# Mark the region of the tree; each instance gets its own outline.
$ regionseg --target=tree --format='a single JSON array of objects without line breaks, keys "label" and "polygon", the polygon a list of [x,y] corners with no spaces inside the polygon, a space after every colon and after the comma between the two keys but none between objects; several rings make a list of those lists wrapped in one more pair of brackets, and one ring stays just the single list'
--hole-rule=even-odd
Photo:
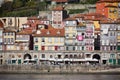
[{"label": "tree", "polygon": [[14,0],[13,3],[13,7],[14,9],[19,8],[23,5],[21,0]]},{"label": "tree", "polygon": [[6,2],[2,4],[1,9],[4,11],[12,11],[13,7],[12,9],[12,2]]},{"label": "tree", "polygon": [[35,1],[31,0],[33,1],[28,1],[26,4],[26,6],[30,7],[34,7],[35,5]]}]

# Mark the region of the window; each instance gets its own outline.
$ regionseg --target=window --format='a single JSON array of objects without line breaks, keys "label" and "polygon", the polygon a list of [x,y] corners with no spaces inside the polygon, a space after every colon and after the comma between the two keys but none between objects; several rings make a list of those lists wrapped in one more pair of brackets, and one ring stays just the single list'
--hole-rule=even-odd
[{"label": "window", "polygon": [[58,46],[55,46],[55,50],[58,50]]},{"label": "window", "polygon": [[42,38],[42,42],[45,42],[44,38]]},{"label": "window", "polygon": [[86,57],[89,58],[90,58],[91,55],[90,54],[86,54]]},{"label": "window", "polygon": [[11,38],[11,42],[14,42],[13,38]]},{"label": "window", "polygon": [[67,45],[66,50],[68,50],[68,46]]},{"label": "window", "polygon": [[55,50],[58,50],[58,46],[55,46]]},{"label": "window", "polygon": [[73,34],[73,38],[75,38],[75,34]]},{"label": "window", "polygon": [[113,58],[116,56],[113,54],[111,54],[110,57]]},{"label": "window", "polygon": [[8,38],[8,43],[10,43],[10,38]]},{"label": "window", "polygon": [[66,38],[70,37],[68,36],[70,35],[66,34]]},{"label": "window", "polygon": [[73,50],[75,50],[75,47],[73,45]]},{"label": "window", "polygon": [[52,54],[51,56],[50,54],[50,58],[53,58]]},{"label": "window", "polygon": [[82,45],[82,50],[84,50],[84,47]]},{"label": "window", "polygon": [[52,38],[48,38],[48,42],[51,43],[52,42]]},{"label": "window", "polygon": [[59,42],[58,41],[58,38],[55,38],[55,43]]},{"label": "window", "polygon": [[8,25],[12,25],[13,23],[12,24],[12,19],[10,18],[8,18]]},{"label": "window", "polygon": [[60,38],[60,41],[61,43],[64,42],[64,38]]},{"label": "window", "polygon": [[10,34],[13,35],[13,33]]},{"label": "window", "polygon": [[84,34],[85,33],[82,33],[82,37]]},{"label": "window", "polygon": [[38,42],[38,38],[35,38],[35,42]]},{"label": "window", "polygon": [[6,43],[6,38],[4,38],[4,42]]},{"label": "window", "polygon": [[38,45],[35,45],[35,48],[33,49],[38,50]]},{"label": "window", "polygon": [[78,45],[77,50],[80,50],[80,46],[79,47]]},{"label": "window", "polygon": [[110,46],[110,50],[112,50],[112,46]]},{"label": "window", "polygon": [[114,46],[114,50],[116,50],[116,46]]},{"label": "window", "polygon": [[42,54],[42,58],[45,58],[45,54]]},{"label": "window", "polygon": [[45,46],[43,46],[42,45],[41,50],[45,50]]}]

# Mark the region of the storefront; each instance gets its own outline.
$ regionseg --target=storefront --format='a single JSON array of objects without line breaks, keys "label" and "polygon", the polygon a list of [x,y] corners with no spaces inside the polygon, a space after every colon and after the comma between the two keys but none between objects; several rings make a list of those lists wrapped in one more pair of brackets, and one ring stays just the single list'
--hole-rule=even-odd
[{"label": "storefront", "polygon": [[116,57],[115,56],[117,55],[113,54],[110,54],[109,63],[113,65],[116,65]]}]

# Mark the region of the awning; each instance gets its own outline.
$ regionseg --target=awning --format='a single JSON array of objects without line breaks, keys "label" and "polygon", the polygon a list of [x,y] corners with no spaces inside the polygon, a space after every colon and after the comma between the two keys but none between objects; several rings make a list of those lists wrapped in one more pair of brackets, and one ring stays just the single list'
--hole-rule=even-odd
[{"label": "awning", "polygon": [[88,58],[90,59],[85,59],[85,61],[98,61],[98,60],[94,58],[95,59]]},{"label": "awning", "polygon": [[85,61],[85,59],[74,59],[71,61]]},{"label": "awning", "polygon": [[39,59],[42,60],[47,61],[49,59],[43,58]]},{"label": "awning", "polygon": [[61,62],[65,60],[61,59],[57,59],[51,58],[53,59],[47,59],[50,61],[60,61]]},{"label": "awning", "polygon": [[16,58],[12,58],[11,60],[18,60]]},{"label": "awning", "polygon": [[65,57],[64,61],[70,61],[70,59],[66,58]]},{"label": "awning", "polygon": [[51,58],[47,60],[51,61],[55,61],[55,59],[53,58]]},{"label": "awning", "polygon": [[25,61],[29,61],[31,59],[25,59]]}]

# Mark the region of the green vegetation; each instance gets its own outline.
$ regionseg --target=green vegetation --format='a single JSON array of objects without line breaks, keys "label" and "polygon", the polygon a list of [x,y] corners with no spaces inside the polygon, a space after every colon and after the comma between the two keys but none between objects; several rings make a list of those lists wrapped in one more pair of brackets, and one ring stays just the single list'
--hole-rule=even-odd
[{"label": "green vegetation", "polygon": [[41,0],[13,0],[13,2],[7,2],[2,4],[2,7],[0,7],[0,17],[2,17],[7,16],[5,17],[10,16],[23,16],[21,17],[27,16],[31,16],[38,15],[39,11],[42,10],[46,10],[46,8],[47,4],[46,4],[45,0],[42,2],[39,1]]},{"label": "green vegetation", "polygon": [[88,11],[88,9],[69,9],[69,14],[71,14],[82,13],[86,11]]},{"label": "green vegetation", "polygon": [[81,3],[79,4],[94,4],[98,1],[100,0],[84,0],[79,2]]},{"label": "green vegetation", "polygon": [[[0,7],[0,17],[2,17],[7,16],[5,17],[10,16],[31,16],[38,15],[39,11],[47,10],[47,5],[51,4],[49,3],[45,0],[42,1],[44,2],[40,2],[40,0],[13,0],[13,2],[7,2],[2,4],[2,7]],[[75,3],[73,4],[94,4],[99,0],[82,0],[82,1]],[[69,10],[70,15],[71,14],[78,13],[83,13],[85,11],[89,11],[86,9],[78,9],[74,10],[73,9]]]}]

